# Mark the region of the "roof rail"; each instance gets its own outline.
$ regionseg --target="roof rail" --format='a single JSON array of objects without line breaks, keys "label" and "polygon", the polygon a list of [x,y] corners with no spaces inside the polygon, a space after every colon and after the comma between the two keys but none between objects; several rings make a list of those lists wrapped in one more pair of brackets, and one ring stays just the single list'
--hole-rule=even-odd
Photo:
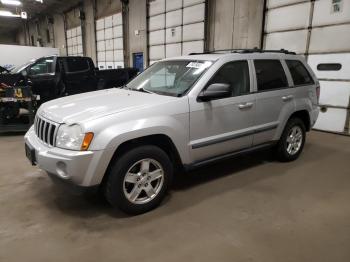
[{"label": "roof rail", "polygon": [[267,50],[256,48],[252,48],[254,49],[226,49],[210,51],[205,52],[201,53],[191,53],[188,55],[210,54],[225,53],[277,53],[290,54],[295,55],[296,53],[285,49],[275,50]]}]

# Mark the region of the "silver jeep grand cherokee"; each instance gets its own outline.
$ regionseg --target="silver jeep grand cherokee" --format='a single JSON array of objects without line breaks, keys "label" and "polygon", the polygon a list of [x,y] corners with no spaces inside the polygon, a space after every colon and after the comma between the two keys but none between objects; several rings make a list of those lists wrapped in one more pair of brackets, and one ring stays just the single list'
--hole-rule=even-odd
[{"label": "silver jeep grand cherokee", "polygon": [[152,65],[123,88],[104,90],[66,97],[45,103],[38,110],[34,124],[25,136],[26,153],[31,162],[55,177],[80,187],[100,186],[109,202],[128,213],[136,214],[148,211],[160,204],[171,182],[174,170],[183,167],[187,170],[244,152],[274,146],[279,159],[283,161],[295,160],[300,154],[305,143],[306,133],[314,124],[318,115],[319,82],[302,57],[284,50],[276,51],[265,51],[254,49],[191,55],[163,60]]}]

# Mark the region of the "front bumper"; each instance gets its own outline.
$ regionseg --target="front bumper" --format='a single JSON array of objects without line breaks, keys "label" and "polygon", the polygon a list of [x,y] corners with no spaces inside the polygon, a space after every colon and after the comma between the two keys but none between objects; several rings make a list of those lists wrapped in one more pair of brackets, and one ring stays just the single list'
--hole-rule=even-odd
[{"label": "front bumper", "polygon": [[103,155],[104,151],[73,151],[50,146],[42,142],[35,134],[33,127],[31,127],[24,137],[25,143],[31,147],[35,153],[35,161],[38,167],[55,176],[67,182],[83,187],[89,187],[98,185],[100,183],[106,169],[106,166],[100,166],[105,161],[100,161]]}]

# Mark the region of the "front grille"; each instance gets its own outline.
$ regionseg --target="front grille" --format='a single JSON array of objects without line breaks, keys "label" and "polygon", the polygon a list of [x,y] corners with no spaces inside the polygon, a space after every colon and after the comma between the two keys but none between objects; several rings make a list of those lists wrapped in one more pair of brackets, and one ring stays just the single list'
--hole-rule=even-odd
[{"label": "front grille", "polygon": [[59,124],[49,121],[37,115],[35,118],[34,124],[35,132],[38,138],[45,143],[49,145],[54,146],[56,141],[56,136],[58,129]]}]

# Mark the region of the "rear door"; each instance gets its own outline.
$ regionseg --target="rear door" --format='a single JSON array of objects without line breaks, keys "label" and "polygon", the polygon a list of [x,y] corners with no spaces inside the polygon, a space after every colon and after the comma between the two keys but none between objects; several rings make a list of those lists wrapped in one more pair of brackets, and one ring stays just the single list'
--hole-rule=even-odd
[{"label": "rear door", "polygon": [[[301,110],[305,109],[309,111],[315,112],[318,106],[318,98],[316,86],[320,86],[315,81],[309,70],[312,70],[307,68],[306,63],[299,60],[293,59],[286,59],[285,61],[291,76],[293,84],[295,91],[295,102],[296,110]],[[311,119],[311,126],[313,125],[316,117],[315,115],[312,115],[310,121]]]},{"label": "rear door", "polygon": [[255,59],[254,64],[256,80],[257,95],[255,125],[256,127],[253,142],[254,146],[275,140],[278,140],[278,132],[282,128],[292,112],[294,112],[295,107],[294,100],[295,99],[294,94],[295,91],[292,87],[292,83],[288,79],[286,73],[286,65],[283,60],[275,59]]},{"label": "rear door", "polygon": [[93,91],[97,89],[96,77],[94,73],[94,69],[88,59],[84,57],[68,57],[63,59],[64,71],[64,82],[66,87],[66,91],[67,95],[71,95],[86,92]]}]

